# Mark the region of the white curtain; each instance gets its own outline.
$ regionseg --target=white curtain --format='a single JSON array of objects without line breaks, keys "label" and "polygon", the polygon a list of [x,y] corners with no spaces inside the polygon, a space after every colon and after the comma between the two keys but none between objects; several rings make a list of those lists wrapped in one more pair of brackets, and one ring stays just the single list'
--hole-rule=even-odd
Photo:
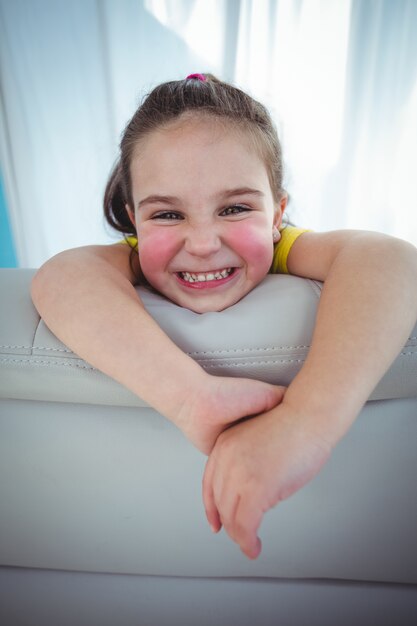
[{"label": "white curtain", "polygon": [[417,244],[417,185],[414,171],[417,161],[417,1],[408,0],[53,0],[0,0],[0,86],[1,90],[0,147],[1,165],[20,266],[37,266],[53,254],[68,247],[116,240],[103,225],[101,199],[107,175],[116,155],[122,129],[146,91],[161,81],[180,78],[197,71],[209,71],[246,89],[270,108],[282,138],[286,167],[286,185],[291,197],[290,214],[294,222],[319,230],[348,227],[374,229],[400,236]]}]

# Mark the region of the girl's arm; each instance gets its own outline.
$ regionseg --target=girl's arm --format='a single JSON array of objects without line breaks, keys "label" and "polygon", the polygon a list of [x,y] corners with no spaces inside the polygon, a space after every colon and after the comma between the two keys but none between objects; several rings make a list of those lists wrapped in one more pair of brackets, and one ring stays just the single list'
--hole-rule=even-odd
[{"label": "girl's arm", "polygon": [[332,444],[336,443],[345,433],[377,384],[405,344],[417,320],[417,249],[407,242],[381,234],[361,231],[342,231],[319,234],[305,233],[295,243],[288,260],[288,267],[291,273],[324,281],[311,347],[305,364],[286,395],[286,402],[295,408],[308,407],[308,413],[314,417],[314,424],[324,427]]},{"label": "girl's arm", "polygon": [[[236,541],[247,556],[257,558],[261,548],[257,532],[264,513],[279,502],[294,493],[314,477],[329,457],[332,449],[350,427],[374,388],[404,345],[417,319],[417,251],[411,244],[374,233],[344,231],[324,234],[304,233],[295,243],[288,260],[288,266],[291,273],[324,281],[311,348],[304,365],[288,388],[280,405],[255,419],[234,426],[220,435],[207,463],[203,484],[203,495],[209,523],[216,532],[223,524],[230,537]],[[243,463],[236,463],[236,459],[244,459]]]},{"label": "girl's arm", "polygon": [[118,244],[110,246],[93,246],[66,251],[49,260],[35,275],[32,285],[32,298],[37,309],[51,331],[76,353],[97,368],[124,385],[177,425],[192,442],[204,453],[210,452],[218,435],[228,424],[245,416],[262,413],[276,405],[282,399],[283,389],[258,381],[210,376],[192,359],[181,351],[166,335],[144,308],[134,287],[135,275],[130,266],[130,249],[128,245]]}]

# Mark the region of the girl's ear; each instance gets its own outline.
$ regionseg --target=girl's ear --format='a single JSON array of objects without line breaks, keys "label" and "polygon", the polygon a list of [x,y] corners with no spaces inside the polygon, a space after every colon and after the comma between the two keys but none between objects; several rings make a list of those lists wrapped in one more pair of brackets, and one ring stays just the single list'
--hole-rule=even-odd
[{"label": "girl's ear", "polygon": [[125,204],[125,208],[131,222],[134,227],[136,228],[135,217],[134,211],[132,210],[128,204]]},{"label": "girl's ear", "polygon": [[274,215],[274,220],[273,224],[274,228],[278,229],[281,227],[283,215],[287,205],[288,199],[288,198],[287,194],[284,194],[279,202]]}]

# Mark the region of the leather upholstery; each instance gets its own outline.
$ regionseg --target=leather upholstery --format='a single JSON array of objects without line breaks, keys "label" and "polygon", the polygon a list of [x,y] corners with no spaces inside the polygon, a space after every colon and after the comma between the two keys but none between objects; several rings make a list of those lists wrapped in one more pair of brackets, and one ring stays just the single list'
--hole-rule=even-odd
[{"label": "leather upholstery", "polygon": [[[371,585],[379,599],[402,588],[407,591],[407,599],[391,606],[407,606],[407,615],[417,618],[417,503],[415,481],[417,466],[417,328],[322,472],[307,487],[266,515],[261,530],[264,550],[257,562],[248,561],[223,533],[213,537],[206,522],[201,497],[201,478],[206,459],[172,425],[134,395],[77,357],[52,335],[36,313],[28,292],[33,270],[0,270],[1,308],[0,341],[0,566],[7,597],[0,590],[0,618],[16,610],[10,580],[30,581],[29,590],[41,579],[41,570],[136,576],[137,590],[154,581],[155,600],[166,579],[182,581],[178,591],[188,597],[192,584],[198,585],[202,607],[206,577],[225,582],[245,580],[266,590],[269,584],[279,585],[279,603],[271,605],[278,616],[296,587],[309,597],[306,581],[324,585],[328,610],[322,610],[320,623],[357,623],[347,608],[336,621],[334,599],[343,587],[348,599],[352,584]],[[320,291],[319,283],[288,276],[270,276],[240,303],[221,313],[194,314],[142,289],[141,295],[147,308],[179,346],[213,374],[254,377],[278,384],[288,384],[301,366],[309,348]],[[157,618],[156,604],[150,604],[143,622],[116,622],[164,624],[187,623],[185,608],[180,622]],[[239,614],[240,624],[254,623],[248,612]],[[389,623],[387,609],[377,623]],[[197,612],[200,624],[213,623]],[[304,623],[299,615],[296,621],[263,623]],[[402,624],[415,623],[402,617]],[[311,610],[306,604],[306,620]]]}]

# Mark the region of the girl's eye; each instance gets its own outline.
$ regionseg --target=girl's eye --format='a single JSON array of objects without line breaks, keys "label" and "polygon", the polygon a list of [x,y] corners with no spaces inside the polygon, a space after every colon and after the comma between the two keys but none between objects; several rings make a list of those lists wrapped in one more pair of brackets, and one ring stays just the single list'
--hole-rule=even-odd
[{"label": "girl's eye", "polygon": [[251,210],[249,207],[242,205],[233,205],[231,206],[226,208],[219,214],[224,216],[237,215],[247,212]]},{"label": "girl's eye", "polygon": [[154,220],[163,220],[170,221],[181,220],[182,216],[178,213],[171,211],[166,211],[164,212],[160,212],[152,216],[153,221]]}]

